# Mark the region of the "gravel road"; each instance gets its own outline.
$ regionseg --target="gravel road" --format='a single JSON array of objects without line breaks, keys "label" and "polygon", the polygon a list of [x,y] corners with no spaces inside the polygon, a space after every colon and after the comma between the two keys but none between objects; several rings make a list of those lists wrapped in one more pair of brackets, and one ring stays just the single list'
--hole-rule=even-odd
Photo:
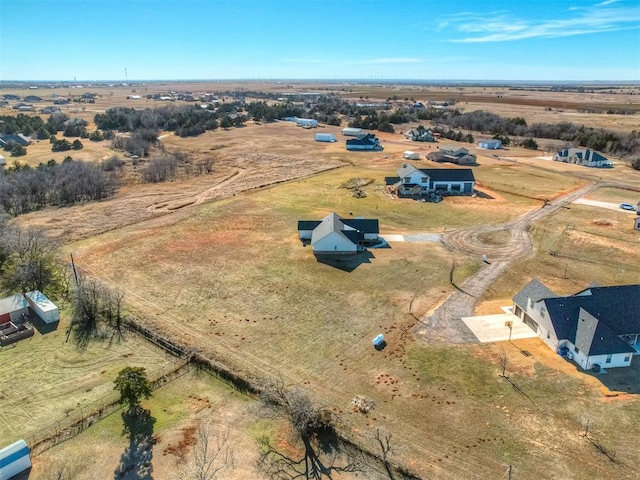
[{"label": "gravel road", "polygon": [[[509,223],[458,230],[443,235],[442,241],[448,247],[455,251],[480,258],[485,254],[488,263],[484,263],[478,273],[457,287],[458,291],[453,294],[436,309],[431,316],[426,316],[415,326],[413,331],[417,338],[427,342],[462,343],[478,343],[477,339],[460,318],[473,315],[475,304],[489,285],[514,261],[531,253],[533,249],[533,242],[529,231],[534,223],[568,204],[573,202],[602,185],[592,183],[545,204],[541,209],[530,211]],[[487,245],[480,240],[480,235],[507,229],[511,235],[509,242],[503,246]]]}]

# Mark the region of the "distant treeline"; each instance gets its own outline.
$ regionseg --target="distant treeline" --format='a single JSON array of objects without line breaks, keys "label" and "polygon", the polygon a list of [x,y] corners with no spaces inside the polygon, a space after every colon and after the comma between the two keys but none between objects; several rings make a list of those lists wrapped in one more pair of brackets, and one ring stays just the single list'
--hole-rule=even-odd
[{"label": "distant treeline", "polygon": [[64,137],[79,137],[88,138],[89,135],[86,129],[87,121],[77,118],[70,119],[67,115],[60,113],[55,113],[50,115],[46,122],[39,116],[31,116],[23,114],[19,114],[15,116],[0,115],[0,133],[5,134],[19,133],[28,136],[34,137],[40,140],[49,139],[51,135],[55,135],[62,131]]},{"label": "distant treeline", "polygon": [[142,129],[149,131],[171,131],[182,137],[195,136],[210,130],[214,130],[220,127],[226,128],[243,126],[248,118],[240,112],[241,106],[235,102],[222,104],[214,109],[211,105],[204,109],[199,105],[190,105],[180,106],[170,105],[157,108],[140,110],[126,107],[117,107],[109,109],[103,114],[96,114],[94,120],[98,128],[104,130],[116,130],[120,132],[133,132]]},{"label": "distant treeline", "polygon": [[80,202],[105,198],[113,194],[117,185],[114,175],[97,165],[69,159],[59,164],[52,160],[35,168],[23,165],[16,161],[13,166],[0,175],[0,207],[13,216],[53,205],[67,205]]}]

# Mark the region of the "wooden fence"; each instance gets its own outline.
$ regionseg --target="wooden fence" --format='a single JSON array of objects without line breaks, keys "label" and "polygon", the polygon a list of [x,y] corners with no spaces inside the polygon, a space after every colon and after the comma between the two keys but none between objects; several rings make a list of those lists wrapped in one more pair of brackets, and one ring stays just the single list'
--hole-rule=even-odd
[{"label": "wooden fence", "polygon": [[[34,456],[77,435],[90,426],[120,408],[120,395],[116,392],[111,392],[99,400],[74,411],[64,418],[26,437],[25,440],[29,446]],[[147,376],[154,390],[188,373],[191,368],[191,361],[189,357],[178,360],[164,368],[152,372]]]}]

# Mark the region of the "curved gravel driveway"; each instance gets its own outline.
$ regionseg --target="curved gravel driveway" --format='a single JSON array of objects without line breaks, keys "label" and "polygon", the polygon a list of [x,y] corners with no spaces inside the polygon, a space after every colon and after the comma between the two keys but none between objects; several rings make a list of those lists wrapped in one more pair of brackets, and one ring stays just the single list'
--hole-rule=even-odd
[{"label": "curved gravel driveway", "polygon": [[[545,216],[578,199],[590,192],[604,185],[597,183],[592,183],[560,197],[538,209],[527,213],[508,223],[457,230],[443,235],[442,241],[446,246],[462,253],[478,257],[486,255],[489,263],[484,263],[479,272],[457,287],[458,291],[454,293],[429,316],[424,317],[413,329],[414,333],[419,339],[429,342],[460,343],[478,343],[477,339],[460,318],[473,316],[474,306],[487,287],[514,261],[531,253],[533,249],[533,243],[530,233],[531,226]],[[503,246],[489,245],[481,241],[480,235],[507,229],[511,235],[509,242]]]}]

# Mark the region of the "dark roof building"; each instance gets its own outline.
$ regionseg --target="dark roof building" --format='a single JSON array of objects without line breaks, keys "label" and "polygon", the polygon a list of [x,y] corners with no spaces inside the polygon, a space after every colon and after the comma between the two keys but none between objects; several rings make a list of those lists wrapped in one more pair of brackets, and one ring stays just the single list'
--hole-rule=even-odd
[{"label": "dark roof building", "polygon": [[586,369],[591,368],[596,364],[600,367],[630,366],[631,355],[640,353],[640,312],[637,306],[637,300],[640,296],[640,284],[608,287],[593,286],[569,296],[558,296],[538,281],[534,279],[514,297],[514,313],[535,330],[548,345],[558,351],[562,350],[575,356],[576,362]]},{"label": "dark roof building", "polygon": [[299,238],[305,242],[310,242],[314,252],[322,254],[331,253],[343,254],[348,253],[356,253],[363,250],[364,245],[378,241],[379,225],[377,219],[350,218],[346,219],[333,212],[320,221],[312,220],[302,220],[298,221]]}]

